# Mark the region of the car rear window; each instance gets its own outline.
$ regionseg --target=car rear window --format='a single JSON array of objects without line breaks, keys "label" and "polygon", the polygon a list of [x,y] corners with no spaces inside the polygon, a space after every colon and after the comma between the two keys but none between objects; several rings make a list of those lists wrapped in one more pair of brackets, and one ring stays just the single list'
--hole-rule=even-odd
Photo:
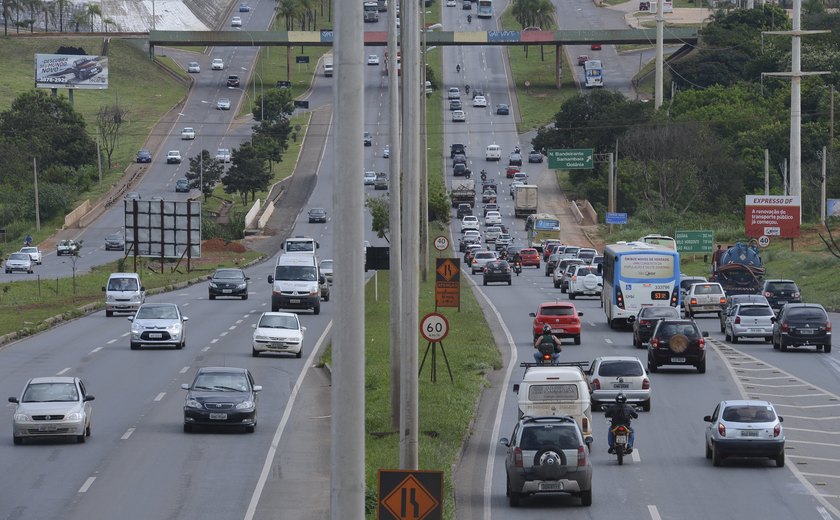
[{"label": "car rear window", "polygon": [[575,314],[573,307],[563,306],[561,307],[543,307],[540,314],[547,316],[570,316]]},{"label": "car rear window", "polygon": [[747,306],[741,306],[738,311],[738,315],[745,316],[774,316],[775,313],[773,311],[769,306],[759,305],[751,305]]},{"label": "car rear window", "polygon": [[768,283],[766,291],[771,292],[775,292],[784,291],[797,292],[798,290],[796,285],[792,282],[771,282],[773,283]]},{"label": "car rear window", "polygon": [[597,268],[595,267],[578,267],[577,272],[576,271],[577,276],[585,276],[591,274],[598,276]]},{"label": "car rear window", "polygon": [[697,285],[694,290],[695,294],[721,294],[722,290],[720,286],[708,284],[710,285],[703,284],[705,285]]},{"label": "car rear window", "polygon": [[651,318],[655,318],[678,317],[677,315],[678,311],[671,307],[644,307],[640,312],[640,317]]},{"label": "car rear window", "polygon": [[600,376],[607,377],[633,377],[642,376],[643,372],[641,364],[637,361],[625,360],[619,361],[605,361],[601,363],[598,372]]},{"label": "car rear window", "polygon": [[775,421],[776,417],[771,407],[763,405],[745,405],[743,406],[729,406],[723,411],[722,418],[724,421],[748,423],[755,423]]},{"label": "car rear window", "polygon": [[824,320],[827,318],[825,312],[820,309],[812,308],[792,308],[785,314],[788,319],[806,320],[804,319],[817,320]]},{"label": "car rear window", "polygon": [[579,445],[578,437],[573,426],[543,425],[545,426],[529,426],[524,429],[522,435],[520,442],[520,448],[523,450],[532,451],[539,450],[546,447],[558,447],[562,449],[577,449]]},{"label": "car rear window", "polygon": [[674,335],[681,334],[691,337],[698,336],[697,330],[694,325],[685,323],[662,323],[659,328],[657,335],[662,336],[667,336],[669,337]]},{"label": "car rear window", "polygon": [[544,385],[530,385],[528,393],[528,399],[533,402],[551,402],[561,400],[577,400],[579,397],[577,384],[546,384]]}]

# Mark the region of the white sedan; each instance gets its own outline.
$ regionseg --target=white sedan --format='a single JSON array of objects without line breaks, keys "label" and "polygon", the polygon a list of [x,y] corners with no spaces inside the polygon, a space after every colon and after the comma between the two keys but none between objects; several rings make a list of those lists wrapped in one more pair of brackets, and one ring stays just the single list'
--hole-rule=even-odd
[{"label": "white sedan", "polygon": [[200,66],[198,62],[192,61],[194,62],[189,62],[188,67],[188,73],[200,73]]},{"label": "white sedan", "polygon": [[215,159],[223,163],[227,163],[231,161],[231,154],[229,149],[225,148],[218,148],[216,156],[215,154]]},{"label": "white sedan", "polygon": [[212,60],[211,65],[211,70],[223,70],[224,68],[224,61],[221,59],[217,58]]},{"label": "white sedan", "polygon": [[368,54],[367,63],[369,65],[379,65],[380,61],[378,55],[373,54],[369,55]]},{"label": "white sedan", "polygon": [[462,233],[470,229],[474,230],[479,231],[480,227],[480,223],[477,217],[472,215],[467,215],[462,218],[461,227],[461,231]]},{"label": "white sedan", "polygon": [[374,185],[376,180],[376,172],[374,171],[365,171],[364,174],[364,184],[365,186],[370,185]]},{"label": "white sedan", "polygon": [[220,98],[217,102],[215,107],[219,110],[230,110],[231,106],[231,104],[230,99],[226,98]]},{"label": "white sedan", "polygon": [[483,96],[476,96],[473,100],[473,107],[482,107],[486,108],[487,106],[487,101],[485,97]]},{"label": "white sedan", "polygon": [[466,120],[466,115],[464,111],[462,110],[454,110],[452,113],[452,122],[465,122]]},{"label": "white sedan", "polygon": [[500,225],[502,221],[501,215],[499,211],[489,211],[485,216],[485,226]]},{"label": "white sedan", "polygon": [[454,0],[447,0],[446,5],[446,7],[456,7],[456,1]]},{"label": "white sedan", "polygon": [[182,130],[181,135],[181,139],[184,140],[194,140],[196,135],[195,132],[194,128],[190,127],[186,127]]},{"label": "white sedan", "polygon": [[242,21],[241,17],[237,16],[236,16],[232,18],[231,22],[231,26],[234,27],[242,27]]}]

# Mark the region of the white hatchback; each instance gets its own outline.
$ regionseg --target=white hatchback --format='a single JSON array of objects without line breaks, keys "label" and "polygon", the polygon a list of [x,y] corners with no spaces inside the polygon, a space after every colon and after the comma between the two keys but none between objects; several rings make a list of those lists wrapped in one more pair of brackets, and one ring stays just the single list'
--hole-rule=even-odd
[{"label": "white hatchback", "polygon": [[484,268],[487,263],[497,259],[497,255],[495,251],[479,250],[474,253],[470,267],[472,275],[478,272],[483,272]]},{"label": "white hatchback", "polygon": [[301,326],[297,314],[285,312],[264,312],[256,324],[253,336],[252,351],[253,357],[258,357],[260,353],[266,352],[279,353],[292,353],[299,359],[302,355],[302,345],[306,328]]},{"label": "white hatchback", "polygon": [[211,70],[223,70],[224,68],[224,61],[221,59],[217,58],[212,60],[211,65]]},{"label": "white hatchback", "polygon": [[448,91],[448,97],[446,97],[450,100],[456,99],[460,99],[461,97],[459,88],[455,87],[451,87]]},{"label": "white hatchback", "polygon": [[184,140],[194,140],[196,135],[194,128],[190,127],[186,127],[182,130],[181,135],[181,139]]},{"label": "white hatchback", "polygon": [[480,230],[480,223],[477,217],[472,215],[467,215],[462,218],[461,227],[461,231],[462,233],[470,229],[478,231]]},{"label": "white hatchback", "polygon": [[499,211],[488,211],[485,217],[485,226],[497,225],[501,225],[502,221],[501,215]]},{"label": "white hatchback", "polygon": [[465,122],[466,120],[466,113],[462,110],[456,110],[452,112],[452,119],[451,117],[452,122]]}]

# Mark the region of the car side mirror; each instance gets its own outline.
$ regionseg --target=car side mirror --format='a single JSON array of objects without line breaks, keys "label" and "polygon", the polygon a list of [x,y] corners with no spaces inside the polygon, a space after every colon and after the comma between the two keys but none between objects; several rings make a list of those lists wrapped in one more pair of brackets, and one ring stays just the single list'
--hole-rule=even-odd
[{"label": "car side mirror", "polygon": [[250,280],[250,277],[246,277],[244,278],[246,281]]},{"label": "car side mirror", "polygon": [[127,317],[127,320],[131,322],[133,322],[134,318],[134,316],[129,316],[131,317]]},{"label": "car side mirror", "polygon": [[628,317],[627,320],[628,323],[632,323],[636,321],[636,316],[634,315],[632,315]]},{"label": "car side mirror", "polygon": [[499,440],[499,444],[507,447],[508,445],[509,447],[510,442],[508,438],[502,438]]},{"label": "car side mirror", "polygon": [[771,316],[771,323],[776,323],[778,321],[777,317],[773,316],[772,318]]},{"label": "car side mirror", "polygon": [[578,317],[584,316],[582,315],[585,314],[581,311],[580,311],[577,313]]},{"label": "car side mirror", "polygon": [[256,392],[260,392],[262,390],[262,386],[258,385],[254,385],[256,386],[253,386],[253,391]]},{"label": "car side mirror", "polygon": [[106,291],[106,287],[104,286],[102,286],[102,291],[104,292]]},{"label": "car side mirror", "polygon": [[93,395],[85,395],[83,399],[84,402],[88,401],[92,401],[96,399],[95,398]]},{"label": "car side mirror", "polygon": [[518,394],[520,388],[520,384],[514,384],[513,387],[513,392],[517,394]]},{"label": "car side mirror", "polygon": [[317,250],[320,246],[319,242],[316,241],[315,244],[316,244],[316,248]]},{"label": "car side mirror", "polygon": [[19,403],[19,399],[15,397],[9,397],[8,400],[8,402],[13,403]]},{"label": "car side mirror", "polygon": [[182,316],[182,320],[184,321],[188,321],[189,319],[190,318],[186,316]]},{"label": "car side mirror", "polygon": [[189,390],[190,389],[190,385],[186,383],[182,383],[181,386],[181,388],[185,390]]},{"label": "car side mirror", "polygon": [[140,291],[145,292],[145,290],[146,290],[144,286],[141,285],[140,287]]},{"label": "car side mirror", "polygon": [[270,284],[273,284],[274,280],[273,276],[271,275],[270,274],[267,278],[267,282]]},{"label": "car side mirror", "polygon": [[591,436],[587,436],[584,439],[584,443],[588,446],[592,446],[590,445],[594,443],[594,438]]},{"label": "car side mirror", "polygon": [[324,284],[326,283],[326,279],[324,275],[320,275],[319,278],[319,282],[320,284]]},{"label": "car side mirror", "polygon": [[707,415],[702,419],[706,422],[712,422],[712,419],[710,415]]},{"label": "car side mirror", "polygon": [[706,338],[709,337],[709,333],[707,331],[703,331],[702,333],[702,337]]},{"label": "car side mirror", "polygon": [[781,416],[777,416],[778,419],[780,423],[783,422],[784,422],[784,418]]},{"label": "car side mirror", "polygon": [[532,317],[536,317],[536,313],[532,312],[528,314],[530,315],[528,316]]}]

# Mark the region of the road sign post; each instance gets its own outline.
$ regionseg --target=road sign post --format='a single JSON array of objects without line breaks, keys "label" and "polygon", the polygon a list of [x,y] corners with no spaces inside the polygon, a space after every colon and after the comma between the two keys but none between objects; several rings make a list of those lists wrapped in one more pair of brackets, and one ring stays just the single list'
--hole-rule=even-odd
[{"label": "road sign post", "polygon": [[443,520],[443,472],[418,470],[409,471],[379,469],[378,474],[378,491],[377,520]]},{"label": "road sign post", "polygon": [[549,169],[560,169],[564,170],[577,169],[592,169],[594,164],[593,157],[593,149],[547,149],[548,165]]},{"label": "road sign post", "polygon": [[421,321],[420,330],[421,334],[428,342],[418,373],[418,377],[421,373],[430,349],[432,353],[431,364],[431,382],[436,383],[436,351],[438,343],[443,355],[448,372],[450,376],[450,380],[454,383],[454,379],[451,370],[444,348],[442,341],[447,335],[449,326],[448,321],[445,316],[436,312],[427,314]]},{"label": "road sign post", "polygon": [[436,258],[436,265],[435,302],[435,311],[439,307],[456,307],[460,310],[460,258]]}]

